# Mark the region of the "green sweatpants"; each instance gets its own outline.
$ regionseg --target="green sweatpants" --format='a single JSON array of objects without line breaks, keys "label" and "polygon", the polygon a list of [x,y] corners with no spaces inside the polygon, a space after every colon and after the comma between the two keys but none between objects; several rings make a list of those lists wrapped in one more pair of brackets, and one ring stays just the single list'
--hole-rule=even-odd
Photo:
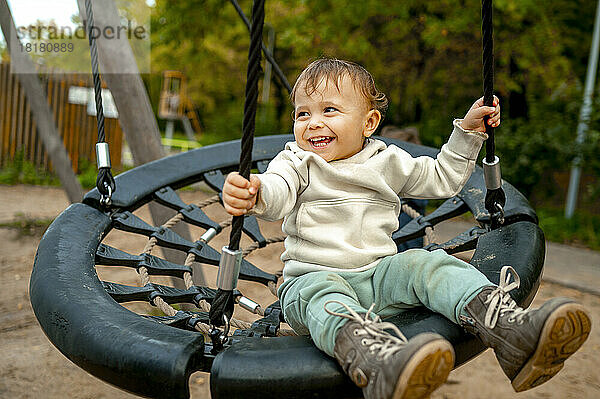
[{"label": "green sweatpants", "polygon": [[[485,276],[473,266],[450,255],[441,250],[430,252],[420,249],[412,249],[382,259],[376,267],[360,272],[336,272],[322,271],[312,272],[287,280],[280,286],[278,293],[285,318],[288,323],[298,334],[305,335],[310,334],[317,347],[332,356],[337,331],[348,319],[328,314],[323,306],[327,301],[336,300],[344,303],[357,312],[364,313],[375,302],[374,312],[383,318],[397,314],[407,309],[423,305],[456,323],[464,307],[483,287],[493,285]],[[328,309],[335,312],[348,313],[342,306],[330,302]]]}]

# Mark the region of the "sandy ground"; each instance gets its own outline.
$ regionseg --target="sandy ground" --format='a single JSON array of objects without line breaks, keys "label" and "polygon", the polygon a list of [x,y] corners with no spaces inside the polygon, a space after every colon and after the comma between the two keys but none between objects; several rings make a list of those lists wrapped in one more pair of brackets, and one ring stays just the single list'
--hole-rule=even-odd
[{"label": "sandy ground", "polygon": [[[132,398],[137,397],[111,386],[81,370],[54,348],[38,325],[29,302],[29,279],[40,234],[21,235],[17,229],[1,227],[0,235],[0,354],[0,398]],[[492,353],[488,351],[452,372],[447,383],[432,395],[432,399],[473,398],[600,398],[600,330],[594,327],[590,338],[578,353],[566,362],[564,370],[547,384],[517,395],[513,392],[509,382],[499,368]],[[41,218],[53,218],[67,206],[64,194],[58,189],[23,186],[0,186],[0,224],[24,217]],[[600,321],[600,297],[585,290],[581,291],[544,281],[534,303],[534,306],[553,296],[570,296],[580,301],[591,311],[593,320]],[[133,252],[140,252],[145,243],[126,233],[110,234],[107,239],[113,246]],[[101,279],[132,284],[136,284],[137,276],[131,270],[98,268]],[[209,374],[196,373],[189,379],[193,399],[209,398]],[[264,267],[273,271],[280,267],[277,255],[282,249],[279,243],[253,256],[270,259]],[[243,292],[267,306],[274,299],[270,294],[252,284],[239,287]],[[188,191],[180,193],[186,202],[196,201],[201,193]],[[265,227],[265,236],[277,235],[279,226],[272,224]],[[140,312],[151,312],[150,306],[136,304],[130,308]],[[218,221],[225,217],[217,207],[209,211]],[[207,270],[205,276],[209,282],[214,281],[214,270]],[[138,216],[150,221],[146,209],[141,209]],[[240,313],[239,318],[252,319]],[[199,232],[192,231],[192,237]]]}]

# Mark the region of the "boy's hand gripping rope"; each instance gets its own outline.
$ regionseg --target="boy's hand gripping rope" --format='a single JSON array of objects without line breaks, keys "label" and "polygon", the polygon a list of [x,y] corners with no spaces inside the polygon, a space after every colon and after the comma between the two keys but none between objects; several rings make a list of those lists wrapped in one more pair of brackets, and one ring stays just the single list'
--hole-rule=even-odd
[{"label": "boy's hand gripping rope", "polygon": [[115,182],[111,172],[111,166],[109,150],[109,145],[105,142],[104,117],[102,101],[102,90],[100,76],[98,68],[98,56],[96,43],[96,39],[93,32],[94,22],[91,0],[86,0],[87,27],[87,31],[90,48],[92,71],[94,86],[97,117],[97,123],[98,137],[96,147],[96,153],[98,172],[96,186],[101,195],[100,204],[106,207],[110,206],[111,202],[111,198],[116,188]]},{"label": "boy's hand gripping rope", "polygon": [[[254,0],[252,12],[251,37],[248,59],[247,77],[245,99],[242,143],[240,158],[240,175],[249,180],[252,161],[252,153],[258,95],[258,82],[261,69],[260,63],[261,57],[262,35],[264,20],[264,6],[265,0]],[[242,258],[242,252],[239,247],[242,231],[244,216],[234,216],[232,222],[232,227],[229,246],[224,247],[221,255],[217,283],[218,290],[216,294],[209,313],[210,323],[214,326],[225,326],[225,330],[229,330],[229,320],[231,320],[234,308],[234,300],[233,291],[236,287]],[[215,345],[222,345],[225,335],[218,332],[215,327],[210,335]]]},{"label": "boy's hand gripping rope", "polygon": [[[486,156],[483,162],[484,176],[487,190],[485,200],[485,206],[490,215],[491,221],[491,228],[495,229],[504,223],[504,206],[506,201],[506,197],[502,187],[501,173],[499,159],[495,154],[494,128],[488,124],[489,115],[484,118],[484,124],[488,138],[486,142]],[[484,106],[493,106],[493,89],[494,67],[493,42],[492,0],[482,0],[482,28],[484,95]]]}]

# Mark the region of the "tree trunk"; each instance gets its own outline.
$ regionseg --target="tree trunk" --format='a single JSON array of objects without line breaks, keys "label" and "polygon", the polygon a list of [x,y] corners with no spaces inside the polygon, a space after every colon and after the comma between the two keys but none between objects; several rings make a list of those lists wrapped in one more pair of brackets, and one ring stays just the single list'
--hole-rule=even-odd
[{"label": "tree trunk", "polygon": [[12,16],[6,0],[0,0],[0,25],[8,47],[11,60],[11,73],[15,73],[24,91],[30,107],[36,121],[39,136],[65,191],[70,202],[80,202],[83,197],[83,190],[73,170],[71,161],[60,136],[47,100],[47,95],[40,82],[34,65],[29,55],[21,50],[20,43]]}]

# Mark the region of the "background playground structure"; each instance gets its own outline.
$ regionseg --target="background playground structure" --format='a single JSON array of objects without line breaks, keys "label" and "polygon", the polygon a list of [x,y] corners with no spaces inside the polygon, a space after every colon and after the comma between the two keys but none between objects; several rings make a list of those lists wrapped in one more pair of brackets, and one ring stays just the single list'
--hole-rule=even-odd
[{"label": "background playground structure", "polygon": [[[188,96],[186,86],[186,77],[182,72],[176,71],[163,71],[162,76],[162,82],[158,110],[158,117],[167,120],[165,138],[169,139],[173,139],[174,121],[180,121],[183,125],[185,134],[190,141],[195,140],[195,135],[200,134],[202,130],[194,104]],[[170,143],[164,144],[170,147]]]}]

